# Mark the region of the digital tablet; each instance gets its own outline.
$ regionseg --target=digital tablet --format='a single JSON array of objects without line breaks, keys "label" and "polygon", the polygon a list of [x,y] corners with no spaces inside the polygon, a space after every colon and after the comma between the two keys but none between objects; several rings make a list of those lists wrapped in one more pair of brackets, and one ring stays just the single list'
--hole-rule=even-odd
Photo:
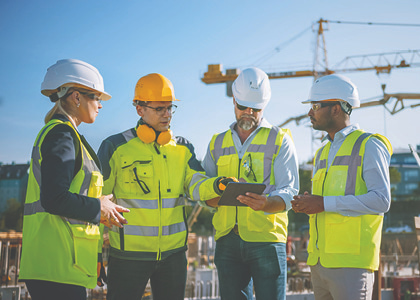
[{"label": "digital tablet", "polygon": [[255,183],[230,182],[227,186],[220,199],[218,203],[219,206],[248,206],[242,203],[236,199],[239,195],[245,195],[246,192],[252,192],[258,194],[262,194],[266,187],[265,184]]}]

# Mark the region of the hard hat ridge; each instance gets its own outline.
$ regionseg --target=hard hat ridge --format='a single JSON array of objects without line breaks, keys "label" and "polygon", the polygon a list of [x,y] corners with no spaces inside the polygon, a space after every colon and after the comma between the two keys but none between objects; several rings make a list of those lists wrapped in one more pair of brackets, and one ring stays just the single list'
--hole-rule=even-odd
[{"label": "hard hat ridge", "polygon": [[74,59],[63,59],[58,61],[47,69],[47,72],[41,85],[41,93],[46,96],[50,97],[52,101],[57,100],[63,96],[68,89],[63,87],[74,85],[79,85],[96,91],[101,94],[100,99],[103,100],[109,100],[112,96],[105,92],[104,87],[103,78],[97,69],[93,66],[80,60]]},{"label": "hard hat ridge", "polygon": [[233,83],[232,88],[233,95],[236,102],[240,105],[257,109],[261,109],[265,107],[269,101],[271,97],[271,89],[268,76],[265,72],[257,68],[254,67],[245,69],[241,72]]},{"label": "hard hat ridge", "polygon": [[360,107],[360,101],[357,88],[355,84],[348,78],[342,75],[332,74],[330,75],[324,76],[317,79],[313,84],[309,95],[309,99],[301,103],[305,103],[330,100],[341,100],[346,102],[351,105],[352,108]]},{"label": "hard hat ridge", "polygon": [[135,89],[135,94],[133,99],[134,103],[137,101],[180,101],[175,98],[174,89],[172,84],[170,80],[164,76],[160,74],[156,73],[152,73],[147,75],[140,78],[137,83]]}]

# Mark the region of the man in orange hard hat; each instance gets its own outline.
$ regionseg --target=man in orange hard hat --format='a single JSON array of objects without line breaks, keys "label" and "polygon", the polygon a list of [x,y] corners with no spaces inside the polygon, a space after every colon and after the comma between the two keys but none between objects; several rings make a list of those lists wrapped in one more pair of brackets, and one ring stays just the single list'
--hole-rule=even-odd
[{"label": "man in orange hard hat", "polygon": [[98,156],[103,166],[104,182],[104,191],[114,194],[116,202],[130,209],[130,213],[124,214],[130,225],[120,229],[114,226],[109,232],[110,244],[110,254],[108,272],[108,299],[140,299],[150,278],[154,300],[184,300],[187,269],[186,255],[188,230],[185,219],[185,194],[194,200],[206,200],[221,196],[221,186],[226,185],[231,179],[221,177],[209,178],[204,175],[204,171],[196,158],[193,147],[184,137],[174,137],[170,129],[171,118],[176,109],[173,85],[167,78],[160,74],[153,73],[139,79],[135,88],[133,103],[140,118],[137,126],[105,139],[99,149]]}]

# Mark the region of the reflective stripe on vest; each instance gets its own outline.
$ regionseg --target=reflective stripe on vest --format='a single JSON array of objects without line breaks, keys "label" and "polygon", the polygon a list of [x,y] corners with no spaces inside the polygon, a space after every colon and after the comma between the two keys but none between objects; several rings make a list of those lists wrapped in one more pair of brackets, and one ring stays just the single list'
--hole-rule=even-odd
[{"label": "reflective stripe on vest", "polygon": [[[85,175],[79,190],[72,192],[82,195],[87,196],[90,185],[91,177],[86,175],[90,174],[92,170],[99,170],[93,160],[88,158],[90,157],[86,149],[83,145],[81,140],[79,138],[79,141],[81,148],[83,160],[82,161],[82,170]],[[41,137],[43,137],[47,130],[51,130],[56,123],[51,123],[43,129],[33,148],[32,153],[32,165],[33,175],[39,187],[41,186],[41,172],[40,159],[41,161],[40,147]],[[39,212],[43,213],[45,211],[41,204],[40,200],[30,203],[25,203],[24,208],[24,215],[28,215],[35,214]],[[87,224],[89,223],[78,220],[69,218],[63,218],[71,224]]]},{"label": "reflective stripe on vest", "polygon": [[[262,127],[256,133],[243,156],[242,160],[240,160],[233,142],[231,129],[225,132],[214,136],[210,145],[210,150],[214,159],[217,169],[217,176],[235,176],[248,182],[257,181],[266,184],[265,195],[276,189],[274,175],[272,168],[273,163],[280,149],[285,135],[288,130],[275,127],[268,128]],[[282,212],[274,214],[266,214],[261,211],[255,211],[248,207],[240,206],[236,207],[220,206],[215,214],[213,218],[213,224],[216,230],[215,240],[217,240],[230,232],[236,223],[238,224],[239,234],[243,240],[253,242],[286,242],[288,218],[286,212]],[[252,163],[255,178],[245,178],[241,176],[247,177],[243,163],[248,156],[254,159]]]},{"label": "reflective stripe on vest", "polygon": [[40,150],[45,137],[54,126],[60,124],[66,124],[72,128],[79,139],[80,151],[82,155],[82,166],[72,180],[69,191],[75,193],[96,197],[100,194],[102,179],[98,168],[82,142],[77,132],[70,123],[59,120],[51,120],[39,133],[33,147],[27,193],[24,208],[24,213],[21,267],[19,277],[21,279],[34,279],[58,282],[92,288],[96,287],[96,267],[98,252],[98,243],[100,235],[98,226],[89,224],[83,221],[66,218],[46,212],[41,204],[40,198],[42,154]]},{"label": "reflective stripe on vest", "polygon": [[108,138],[101,146],[99,155],[103,161],[104,168],[109,168],[109,176],[105,181],[105,192],[114,194],[118,204],[130,209],[130,213],[123,213],[129,223],[122,229],[115,226],[109,230],[109,237],[111,248],[111,256],[125,259],[148,260],[162,260],[177,251],[181,251],[187,248],[188,234],[185,211],[185,195],[195,200],[215,198],[217,194],[214,190],[214,183],[215,179],[206,177],[203,170],[199,170],[189,162],[195,163],[195,155],[189,143],[182,144],[183,140],[173,139],[166,145],[145,144],[137,136],[135,130],[130,129]]},{"label": "reflective stripe on vest", "polygon": [[[271,170],[271,166],[273,159],[274,155],[278,153],[279,149],[279,145],[276,145],[276,140],[280,129],[274,125],[270,130],[267,140],[265,144],[253,144],[251,143],[246,151],[248,153],[264,153],[264,169],[263,182],[266,186],[264,193],[268,194],[275,189],[275,185],[270,185]],[[231,135],[231,131],[226,131],[217,136],[214,143],[214,148],[212,152],[216,166],[220,157],[230,155],[236,154],[236,150],[234,146],[223,147],[223,142],[225,135],[229,132]]]},{"label": "reflective stripe on vest", "polygon": [[[159,207],[158,199],[154,200],[130,199],[126,199],[118,198],[117,200],[119,204],[119,205],[123,206],[127,208],[133,208],[154,209],[158,209]],[[179,206],[184,206],[185,204],[185,198],[183,197],[180,197],[176,198],[163,198],[162,201],[162,208],[173,208]]]},{"label": "reflective stripe on vest", "polygon": [[[383,214],[375,215],[368,214],[355,217],[351,217],[332,212],[323,212],[310,216],[310,238],[308,248],[308,265],[314,265],[319,261],[324,267],[331,268],[345,267],[354,268],[362,268],[376,270],[379,264],[379,252],[381,237]],[[323,196],[362,195],[367,193],[366,183],[363,179],[363,162],[366,144],[371,135],[360,130],[356,130],[348,135],[339,149],[330,167],[327,172],[328,163],[327,161],[331,144],[330,142],[318,150],[314,161],[315,171],[312,184],[313,194]],[[378,135],[373,135],[385,143],[388,149],[393,150],[386,138]]]},{"label": "reflective stripe on vest", "polygon": [[[359,154],[362,143],[364,139],[371,135],[368,133],[364,133],[359,136],[354,144],[350,155],[342,156],[335,156],[332,165],[335,166],[348,166],[346,186],[345,191],[345,195],[354,195],[356,187],[357,169],[362,164],[362,158]],[[317,152],[316,163],[316,170],[327,168],[327,162],[326,158],[320,161],[321,154],[325,148],[325,145]]]}]

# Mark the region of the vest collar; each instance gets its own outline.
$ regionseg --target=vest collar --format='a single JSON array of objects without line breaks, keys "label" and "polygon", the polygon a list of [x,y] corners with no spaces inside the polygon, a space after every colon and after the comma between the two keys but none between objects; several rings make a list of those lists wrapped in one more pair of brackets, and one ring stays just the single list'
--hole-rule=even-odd
[{"label": "vest collar", "polygon": [[334,140],[331,140],[331,139],[328,134],[320,141],[323,142],[327,140],[331,142],[336,142],[344,140],[349,134],[356,130],[360,129],[359,125],[356,123],[357,124],[350,125],[344,128],[335,134]]}]

